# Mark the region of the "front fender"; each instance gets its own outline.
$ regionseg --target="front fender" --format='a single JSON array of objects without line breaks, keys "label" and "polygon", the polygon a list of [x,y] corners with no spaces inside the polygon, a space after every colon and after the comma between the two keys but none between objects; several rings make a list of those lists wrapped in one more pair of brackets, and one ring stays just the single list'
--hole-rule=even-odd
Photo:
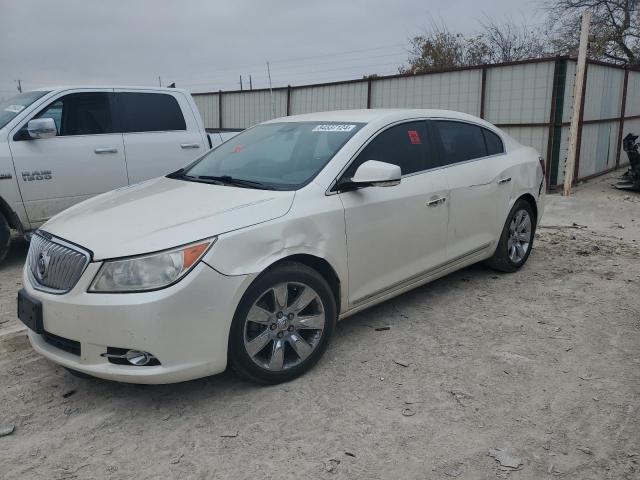
[{"label": "front fender", "polygon": [[10,150],[7,143],[0,143],[0,213],[4,214],[11,225],[18,230],[25,231],[30,229],[30,227],[20,193]]},{"label": "front fender", "polygon": [[306,202],[296,200],[289,214],[275,220],[234,231],[220,236],[216,243],[204,259],[207,264],[222,274],[231,276],[261,273],[275,263],[293,255],[306,254],[325,260],[330,264],[340,279],[341,297],[344,303],[348,298],[348,275],[346,241],[343,207],[338,195],[322,196],[319,202],[310,201]]}]

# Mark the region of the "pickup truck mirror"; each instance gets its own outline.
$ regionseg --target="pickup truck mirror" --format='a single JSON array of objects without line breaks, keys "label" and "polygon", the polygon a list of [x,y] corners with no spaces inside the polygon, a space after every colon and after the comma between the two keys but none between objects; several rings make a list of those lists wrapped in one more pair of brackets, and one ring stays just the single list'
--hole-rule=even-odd
[{"label": "pickup truck mirror", "polygon": [[54,137],[57,135],[57,130],[56,125],[54,119],[50,118],[39,118],[37,119],[33,119],[28,122],[27,127],[28,134],[31,139],[44,139]]}]

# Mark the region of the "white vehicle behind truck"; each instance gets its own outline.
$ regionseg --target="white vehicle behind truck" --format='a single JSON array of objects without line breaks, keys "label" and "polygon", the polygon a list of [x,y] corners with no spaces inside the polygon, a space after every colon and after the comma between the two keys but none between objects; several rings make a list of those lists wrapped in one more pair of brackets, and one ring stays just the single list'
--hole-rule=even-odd
[{"label": "white vehicle behind truck", "polygon": [[64,87],[25,92],[0,103],[0,262],[6,256],[10,240],[10,228],[26,234],[36,229],[51,217],[71,206],[95,195],[169,173],[185,165],[236,133],[226,132],[207,134],[197,106],[188,92],[171,88]]}]

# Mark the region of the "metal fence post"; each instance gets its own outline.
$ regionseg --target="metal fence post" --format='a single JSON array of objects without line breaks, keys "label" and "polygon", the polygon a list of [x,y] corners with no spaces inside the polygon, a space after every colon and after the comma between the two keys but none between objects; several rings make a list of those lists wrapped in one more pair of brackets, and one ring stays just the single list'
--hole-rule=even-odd
[{"label": "metal fence post", "polygon": [[222,90],[219,90],[218,95],[219,116],[219,129],[223,129],[223,121],[222,102],[222,94],[223,94]]},{"label": "metal fence post", "polygon": [[286,106],[286,116],[290,116],[291,98],[291,85],[288,85],[287,87]]},{"label": "metal fence post", "polygon": [[486,76],[487,68],[483,66],[481,73],[481,80],[480,103],[480,118],[485,119],[485,105],[486,83]]},{"label": "metal fence post", "polygon": [[369,109],[371,108],[371,104],[372,86],[372,79],[370,78],[368,78],[367,83],[367,107],[365,108]]}]

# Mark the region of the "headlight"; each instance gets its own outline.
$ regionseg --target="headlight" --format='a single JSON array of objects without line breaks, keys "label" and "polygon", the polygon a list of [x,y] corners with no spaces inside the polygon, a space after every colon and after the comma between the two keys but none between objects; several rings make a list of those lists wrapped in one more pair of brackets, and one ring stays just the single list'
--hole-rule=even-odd
[{"label": "headlight", "polygon": [[93,281],[89,289],[90,292],[129,292],[154,290],[166,287],[176,282],[186,275],[198,262],[217,238],[213,238],[162,252],[117,260],[112,260],[104,262]]}]

